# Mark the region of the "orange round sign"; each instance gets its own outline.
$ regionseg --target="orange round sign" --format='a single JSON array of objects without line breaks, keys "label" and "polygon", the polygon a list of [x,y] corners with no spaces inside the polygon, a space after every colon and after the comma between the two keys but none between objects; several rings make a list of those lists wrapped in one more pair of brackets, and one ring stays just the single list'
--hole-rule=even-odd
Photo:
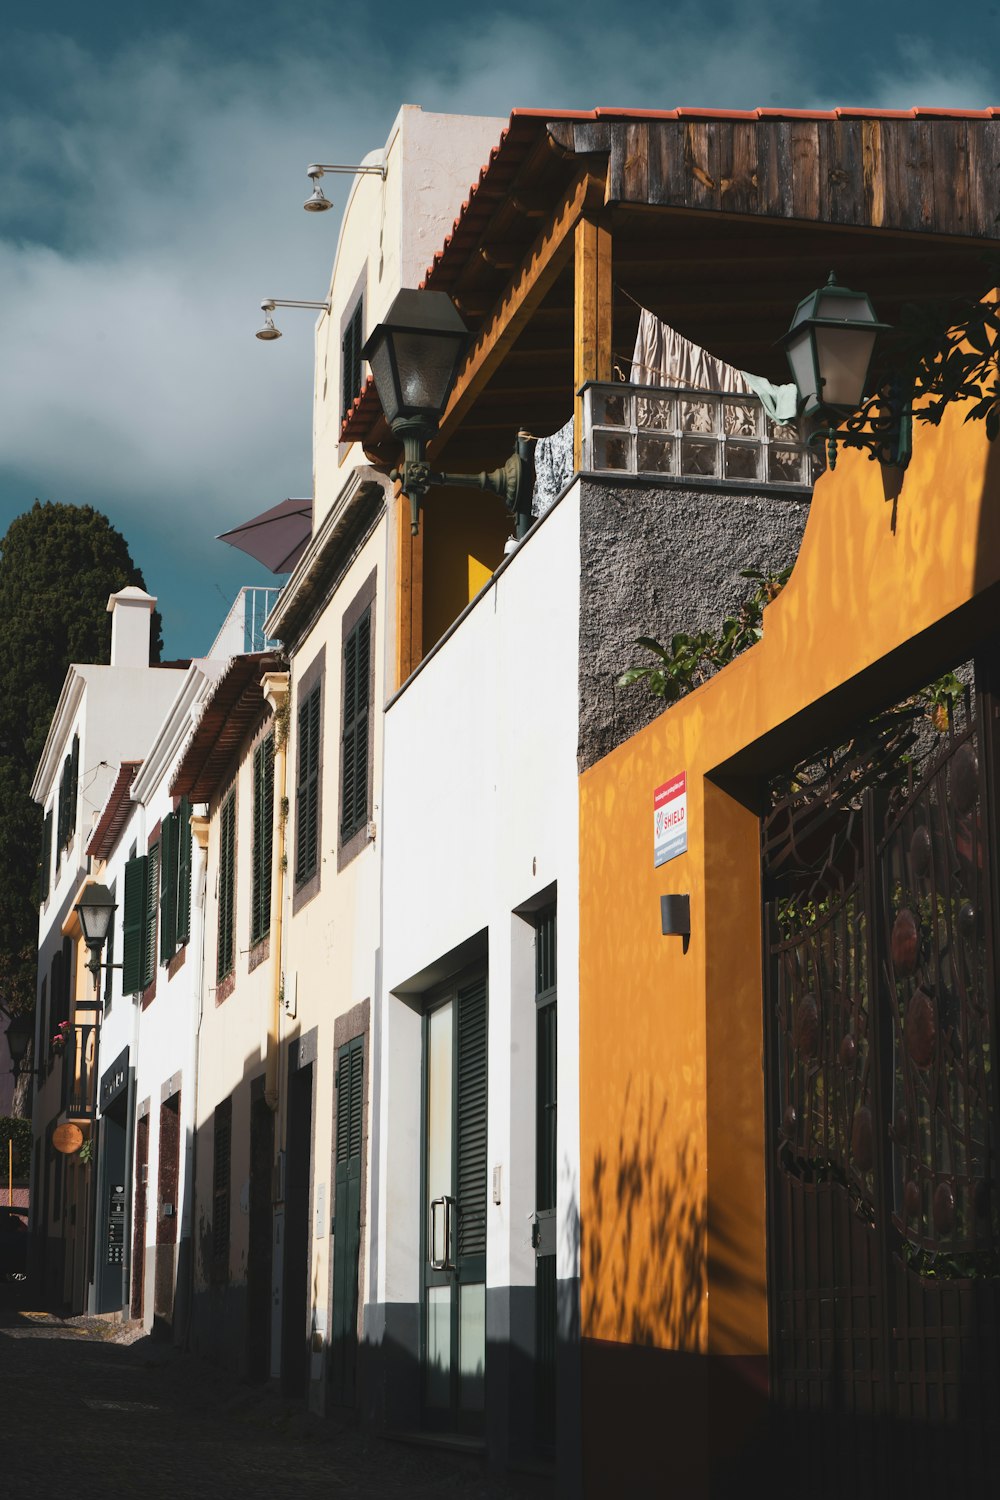
[{"label": "orange round sign", "polygon": [[56,1128],[52,1137],[52,1143],[56,1150],[65,1154],[77,1152],[83,1143],[83,1132],[79,1125],[72,1123],[63,1123]]}]

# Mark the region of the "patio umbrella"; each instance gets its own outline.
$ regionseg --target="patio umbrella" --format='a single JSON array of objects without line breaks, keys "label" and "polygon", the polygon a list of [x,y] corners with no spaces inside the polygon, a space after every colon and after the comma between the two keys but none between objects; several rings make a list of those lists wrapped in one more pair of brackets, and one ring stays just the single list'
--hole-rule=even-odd
[{"label": "patio umbrella", "polygon": [[313,505],[312,499],[290,499],[283,500],[267,511],[216,537],[253,557],[276,574],[289,573],[299,560],[311,536]]}]

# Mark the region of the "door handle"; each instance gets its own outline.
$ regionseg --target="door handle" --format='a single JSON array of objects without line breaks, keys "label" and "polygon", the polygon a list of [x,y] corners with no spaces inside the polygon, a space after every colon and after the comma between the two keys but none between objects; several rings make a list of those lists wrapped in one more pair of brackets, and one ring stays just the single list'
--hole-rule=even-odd
[{"label": "door handle", "polygon": [[[452,1208],[456,1199],[447,1195],[443,1195],[431,1201],[430,1249],[429,1264],[431,1269],[439,1271],[454,1270],[454,1265],[451,1256],[452,1232]],[[443,1257],[438,1257],[435,1253],[438,1247],[437,1212],[439,1208],[443,1209],[444,1222]]]}]

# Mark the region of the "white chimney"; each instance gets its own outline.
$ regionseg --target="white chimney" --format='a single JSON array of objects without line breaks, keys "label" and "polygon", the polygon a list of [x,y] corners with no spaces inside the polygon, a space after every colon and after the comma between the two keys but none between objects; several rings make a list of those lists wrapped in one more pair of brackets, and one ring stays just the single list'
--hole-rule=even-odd
[{"label": "white chimney", "polygon": [[134,586],[129,586],[109,597],[107,608],[112,615],[112,632],[110,665],[118,667],[149,667],[151,615],[157,601],[155,597]]}]

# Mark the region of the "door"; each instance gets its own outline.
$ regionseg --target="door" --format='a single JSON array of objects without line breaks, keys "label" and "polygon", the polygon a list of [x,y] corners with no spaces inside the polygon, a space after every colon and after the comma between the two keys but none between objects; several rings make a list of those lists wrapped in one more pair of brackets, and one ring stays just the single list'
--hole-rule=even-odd
[{"label": "door", "polygon": [[283,1395],[302,1396],[307,1388],[310,1352],[308,1330],[310,1241],[311,1237],[310,1199],[311,1179],[313,1068],[311,1063],[296,1070],[289,1068],[288,1093],[286,1183],[284,1230],[283,1291],[281,1358]]},{"label": "door", "polygon": [[270,1337],[272,1306],[272,1181],[274,1165],[274,1114],[264,1098],[263,1079],[255,1079],[251,1086],[249,1216],[249,1240],[247,1274],[247,1370],[249,1379],[254,1382],[267,1380],[270,1369]]},{"label": "door", "polygon": [[1000,1228],[996,1184],[995,770],[992,742],[995,701],[987,680],[933,727],[914,699],[793,775],[797,789],[778,798],[763,827],[768,980],[766,1019],[770,1089],[769,1129],[772,1367],[776,1403],[793,1421],[780,1427],[790,1464],[818,1495],[974,1493],[987,1479],[1000,1381]]},{"label": "door", "polygon": [[356,1388],[359,1258],[362,1167],[364,1038],[360,1036],[339,1049],[336,1078],[337,1103],[334,1215],[333,1318],[330,1361],[331,1401],[341,1405],[354,1405]]},{"label": "door", "polygon": [[424,1207],[423,1408],[427,1426],[457,1432],[481,1432],[485,1403],[486,1322],[487,1097],[487,984],[485,972],[467,979],[435,1003],[426,1016],[424,1035]]},{"label": "door", "polygon": [[536,1211],[531,1235],[536,1257],[535,1318],[535,1436],[538,1447],[547,1455],[554,1453],[556,1400],[556,1143],[557,1104],[556,914],[554,907],[538,915],[536,937]]}]

